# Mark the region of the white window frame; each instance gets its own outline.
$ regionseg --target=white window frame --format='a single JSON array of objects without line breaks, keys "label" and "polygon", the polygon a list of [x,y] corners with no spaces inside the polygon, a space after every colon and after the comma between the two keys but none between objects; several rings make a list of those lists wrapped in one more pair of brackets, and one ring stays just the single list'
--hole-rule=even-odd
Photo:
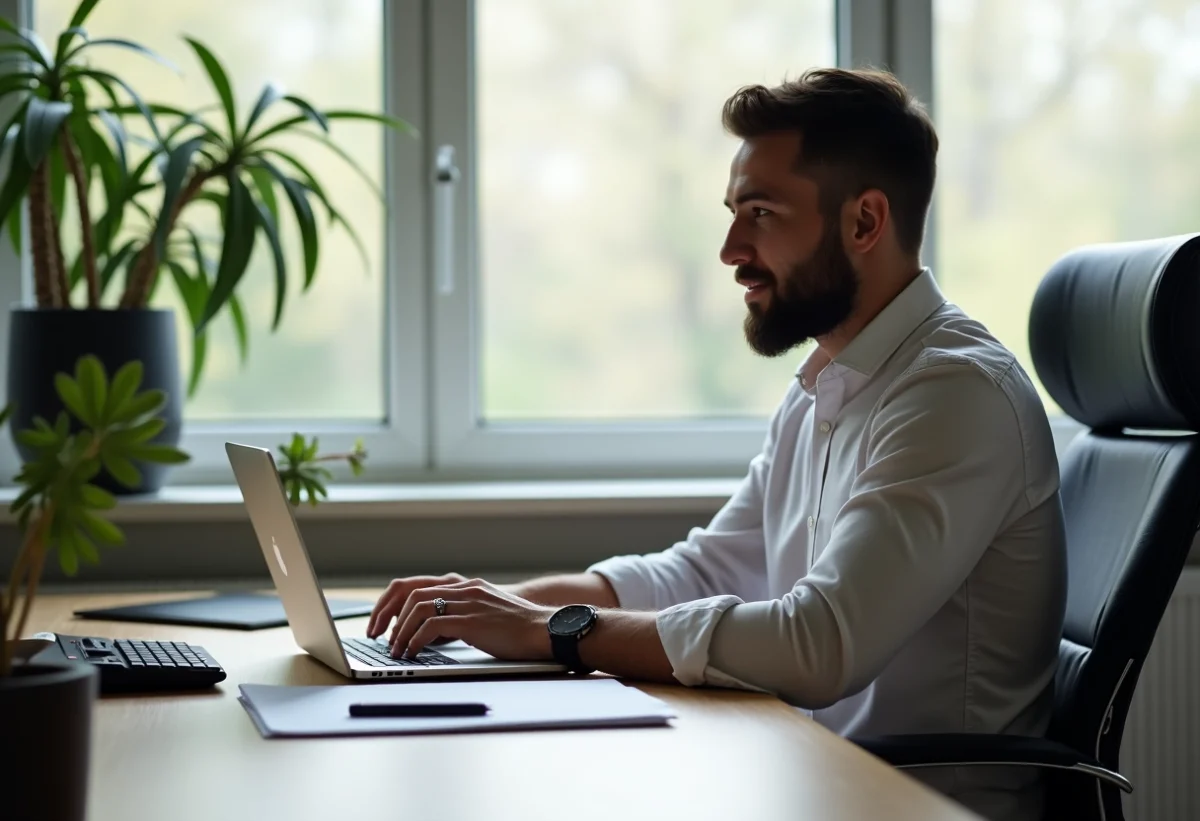
[{"label": "white window frame", "polygon": [[[386,311],[384,366],[380,376],[385,388],[384,418],[376,423],[299,419],[252,423],[185,422],[181,447],[193,456],[191,462],[172,471],[172,484],[228,483],[232,479],[223,444],[230,440],[273,447],[287,440],[294,431],[320,438],[323,451],[349,450],[359,438],[368,450],[371,479],[392,481],[423,473],[429,468],[427,409],[428,394],[426,301],[425,204],[429,193],[424,181],[423,140],[388,129],[384,130],[385,170],[384,188],[387,200],[384,266]],[[384,110],[423,131],[424,85],[423,0],[382,0],[383,12]],[[0,304],[29,304],[30,287],[22,288],[19,278],[4,274],[0,279]],[[36,0],[0,0],[0,13],[21,17],[22,25],[30,27]],[[18,462],[7,431],[0,438],[0,467],[10,476]],[[16,260],[6,242],[0,252],[0,272],[28,262]],[[0,328],[7,348],[8,312],[3,310]]]},{"label": "white window frame", "polygon": [[[433,262],[444,270],[452,268],[455,288],[435,291],[433,297],[434,341],[432,351],[435,380],[433,420],[434,463],[447,472],[472,474],[605,475],[616,473],[627,476],[742,472],[762,444],[766,429],[766,418],[641,421],[584,424],[569,422],[496,422],[483,419],[479,402],[480,358],[478,269],[474,105],[474,2],[470,0],[437,0],[430,4],[430,97],[427,151],[434,152],[442,145],[454,146],[459,175],[451,225],[433,215],[431,225],[439,239],[448,231],[453,241],[435,243]],[[835,15],[837,49],[876,63],[886,56],[880,49],[887,38],[872,38],[872,21],[887,0],[839,0]],[[463,250],[448,264],[438,249],[446,245]]]}]

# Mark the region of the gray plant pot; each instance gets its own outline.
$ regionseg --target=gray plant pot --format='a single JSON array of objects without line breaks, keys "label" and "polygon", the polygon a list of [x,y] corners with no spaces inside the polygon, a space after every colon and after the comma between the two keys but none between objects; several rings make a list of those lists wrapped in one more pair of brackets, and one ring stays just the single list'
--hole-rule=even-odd
[{"label": "gray plant pot", "polygon": [[4,750],[0,772],[0,817],[30,821],[84,821],[86,815],[92,706],[98,690],[96,670],[89,664],[38,663],[14,666],[12,677],[0,678],[0,749]]},{"label": "gray plant pot", "polygon": [[[176,343],[175,316],[172,310],[147,309],[123,310],[12,308],[8,357],[8,401],[14,406],[9,433],[32,427],[34,417],[40,416],[52,424],[63,407],[54,384],[57,372],[74,373],[77,361],[86,354],[95,355],[104,366],[110,380],[123,365],[134,360],[142,361],[144,374],[141,390],[158,389],[165,391],[168,401],[162,413],[166,426],[153,442],[177,447],[182,431],[183,391]],[[150,493],[161,489],[170,469],[169,465],[137,463],[143,479],[139,487],[129,489],[102,472],[93,482],[117,494]],[[16,447],[23,460],[33,459],[35,451],[18,442]]]}]

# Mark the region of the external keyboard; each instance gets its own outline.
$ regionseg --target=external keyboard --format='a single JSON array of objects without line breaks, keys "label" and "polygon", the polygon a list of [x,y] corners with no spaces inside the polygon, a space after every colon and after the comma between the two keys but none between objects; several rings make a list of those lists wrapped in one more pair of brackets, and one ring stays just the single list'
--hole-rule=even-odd
[{"label": "external keyboard", "polygon": [[380,667],[423,667],[456,664],[460,662],[434,650],[427,648],[411,658],[395,658],[389,655],[389,647],[385,642],[367,639],[347,638],[341,640],[343,648],[350,656],[371,666]]},{"label": "external keyboard", "polygon": [[118,640],[96,637],[69,636],[58,634],[56,638],[59,649],[68,660],[93,664],[99,671],[100,693],[174,691],[208,688],[225,679],[227,674],[204,648],[183,642],[140,640]]}]

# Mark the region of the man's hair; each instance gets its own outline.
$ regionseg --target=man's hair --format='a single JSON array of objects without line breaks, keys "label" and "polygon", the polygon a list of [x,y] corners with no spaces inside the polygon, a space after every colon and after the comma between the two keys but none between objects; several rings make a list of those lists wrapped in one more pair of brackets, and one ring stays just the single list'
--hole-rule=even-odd
[{"label": "man's hair", "polygon": [[886,194],[900,247],[909,254],[919,252],[935,180],[938,137],[926,110],[893,75],[879,70],[808,69],[801,77],[773,88],[757,85],[742,88],[725,102],[721,119],[726,130],[738,138],[747,139],[778,131],[799,131],[802,141],[796,170],[817,180],[823,209],[830,209],[872,188]]}]

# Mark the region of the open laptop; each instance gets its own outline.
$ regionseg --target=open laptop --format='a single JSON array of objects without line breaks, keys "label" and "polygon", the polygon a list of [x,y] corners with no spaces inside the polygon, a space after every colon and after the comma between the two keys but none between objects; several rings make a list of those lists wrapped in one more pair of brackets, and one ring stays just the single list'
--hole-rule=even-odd
[{"label": "open laptop", "polygon": [[226,451],[267,564],[295,639],[301,648],[342,675],[356,679],[382,679],[400,677],[442,678],[460,676],[566,673],[564,666],[551,662],[502,661],[459,641],[429,648],[410,659],[391,659],[386,642],[363,637],[341,638],[335,626],[300,533],[270,450],[227,442]]}]

